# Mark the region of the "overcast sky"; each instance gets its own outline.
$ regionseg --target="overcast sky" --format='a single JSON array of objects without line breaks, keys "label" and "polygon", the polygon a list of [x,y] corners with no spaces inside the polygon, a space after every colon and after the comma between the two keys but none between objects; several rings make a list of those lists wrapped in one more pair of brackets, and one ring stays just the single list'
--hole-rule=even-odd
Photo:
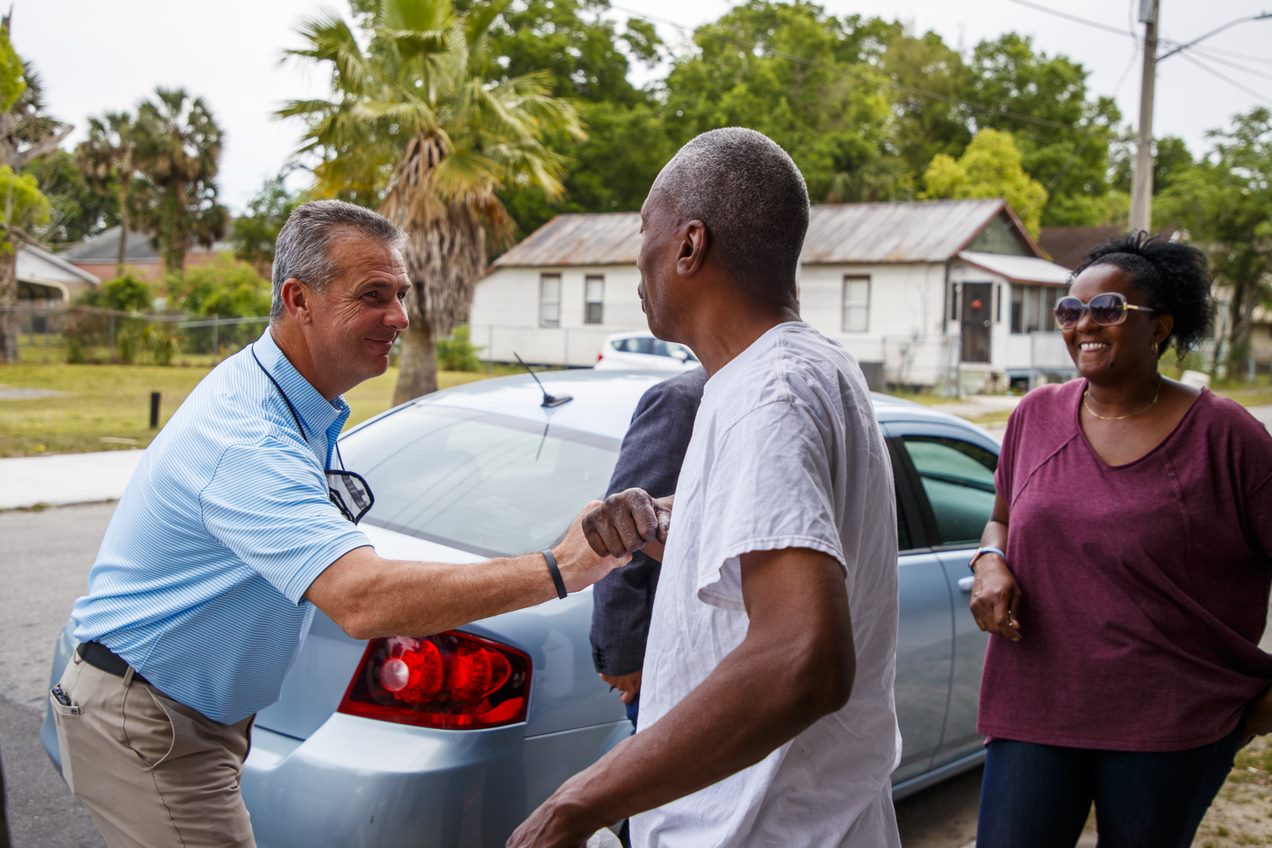
[{"label": "overcast sky", "polygon": [[[133,108],[157,86],[182,87],[205,98],[226,135],[219,182],[223,201],[237,213],[263,181],[279,171],[298,141],[299,126],[270,117],[282,100],[325,94],[322,75],[279,60],[284,47],[297,44],[296,23],[324,8],[346,9],[344,3],[309,0],[226,0],[210,5],[162,0],[14,0],[13,39],[18,52],[38,68],[51,114],[76,125],[76,141],[88,115]],[[1140,66],[1131,32],[1143,33],[1136,19],[1139,0],[827,0],[822,5],[835,15],[862,14],[901,19],[917,31],[936,30],[949,45],[969,50],[979,41],[1011,30],[1030,35],[1039,51],[1064,54],[1091,70],[1089,85],[1096,93],[1115,96],[1128,123],[1138,115]],[[1272,105],[1272,23],[1271,19],[1240,24],[1159,65],[1154,125],[1155,135],[1182,135],[1195,155],[1205,147],[1204,131],[1226,125],[1232,115],[1259,105]],[[1272,9],[1272,0],[1162,0],[1161,37],[1184,43],[1232,20]],[[684,44],[692,27],[717,18],[733,4],[720,0],[620,0],[614,3],[615,16],[648,15],[672,45]],[[1037,7],[1087,19],[1116,31],[1064,19]]]}]

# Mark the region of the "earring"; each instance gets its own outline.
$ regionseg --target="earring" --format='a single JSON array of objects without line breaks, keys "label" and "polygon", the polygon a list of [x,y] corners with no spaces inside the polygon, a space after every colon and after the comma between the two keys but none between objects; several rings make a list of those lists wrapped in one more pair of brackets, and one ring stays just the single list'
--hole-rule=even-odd
[{"label": "earring", "polygon": [[1151,342],[1151,348],[1154,355],[1158,354],[1159,343],[1155,340]]}]

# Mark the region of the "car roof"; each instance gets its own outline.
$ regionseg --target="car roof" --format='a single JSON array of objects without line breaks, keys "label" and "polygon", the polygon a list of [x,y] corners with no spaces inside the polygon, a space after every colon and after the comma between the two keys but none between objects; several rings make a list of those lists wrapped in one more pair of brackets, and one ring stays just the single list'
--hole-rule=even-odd
[{"label": "car roof", "polygon": [[[506,415],[619,439],[625,434],[633,411],[641,396],[656,383],[674,377],[677,373],[641,371],[574,369],[573,370],[536,372],[547,392],[556,397],[571,395],[571,401],[552,408],[542,407],[543,394],[529,373],[472,382],[423,396],[383,414],[390,415],[417,406],[436,405]],[[877,393],[871,393],[874,408],[879,422],[919,421],[954,423],[964,427],[972,427],[968,422],[913,402]]]}]

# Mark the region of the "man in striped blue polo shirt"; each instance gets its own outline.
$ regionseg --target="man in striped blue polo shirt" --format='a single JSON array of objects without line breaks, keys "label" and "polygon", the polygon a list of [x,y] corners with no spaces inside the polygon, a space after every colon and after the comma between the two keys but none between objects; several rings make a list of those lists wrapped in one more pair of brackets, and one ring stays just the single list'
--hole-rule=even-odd
[{"label": "man in striped blue polo shirt", "polygon": [[332,471],[336,438],[350,411],[340,394],[386,370],[393,341],[409,324],[403,302],[410,287],[400,250],[403,235],[389,221],[367,210],[335,200],[299,206],[278,235],[274,265],[272,323],[254,344],[220,364],[201,382],[146,451],[115,512],[89,577],[89,593],[72,610],[80,647],[52,696],[65,777],[109,845],[251,846],[253,835],[238,785],[254,714],[274,701],[317,607],[358,640],[404,633],[433,633],[585,588],[621,562],[593,554],[576,522],[555,550],[467,565],[382,560],[359,529],[359,481]]}]

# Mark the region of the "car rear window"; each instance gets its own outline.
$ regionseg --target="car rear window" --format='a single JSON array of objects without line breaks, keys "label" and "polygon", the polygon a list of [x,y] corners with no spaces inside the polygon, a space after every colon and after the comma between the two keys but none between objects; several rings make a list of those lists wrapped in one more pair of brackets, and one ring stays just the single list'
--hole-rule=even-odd
[{"label": "car rear window", "polygon": [[485,556],[509,555],[551,547],[587,501],[603,496],[618,455],[619,440],[505,415],[424,404],[404,410],[364,427],[340,442],[346,467],[366,477],[376,501],[363,522]]}]

